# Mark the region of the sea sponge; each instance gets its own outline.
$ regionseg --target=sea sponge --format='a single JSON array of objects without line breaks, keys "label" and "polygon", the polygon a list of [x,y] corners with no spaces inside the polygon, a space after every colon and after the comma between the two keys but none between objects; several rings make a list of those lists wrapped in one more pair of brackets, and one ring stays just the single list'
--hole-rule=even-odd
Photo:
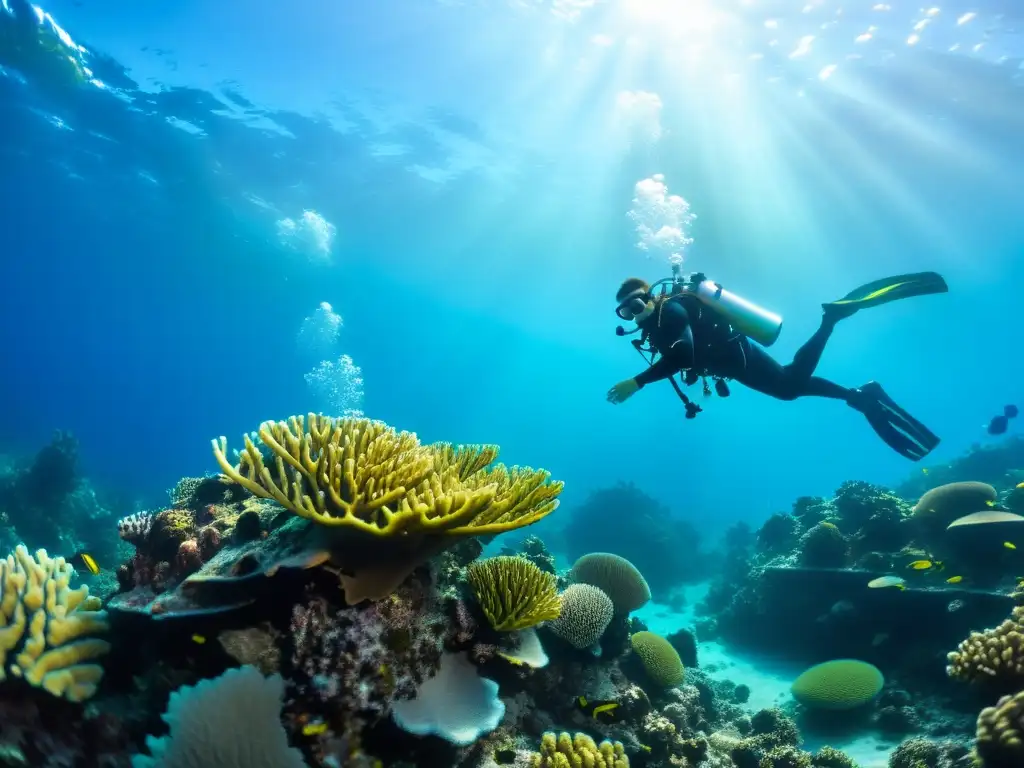
[{"label": "sea sponge", "polygon": [[841,710],[855,709],[872,701],[882,689],[885,677],[875,666],[863,661],[848,659],[841,659],[822,663],[809,668],[794,681],[791,690],[794,697],[805,706],[818,709]]},{"label": "sea sponge", "polygon": [[284,680],[277,674],[266,678],[252,666],[226,670],[220,677],[201,681],[194,686],[185,686],[172,693],[163,719],[171,729],[169,735],[159,738],[148,736],[145,743],[153,756],[134,755],[131,768],[202,768],[209,765],[224,768],[303,768],[306,764],[300,751],[289,746],[286,733],[280,721],[280,715],[284,693]]},{"label": "sea sponge", "polygon": [[621,742],[602,741],[599,746],[590,736],[578,732],[574,737],[565,731],[559,734],[547,732],[542,735],[539,752],[530,756],[530,768],[629,768],[629,762]]},{"label": "sea sponge", "polygon": [[498,452],[495,446],[421,445],[413,433],[398,432],[382,422],[359,418],[333,418],[310,413],[307,417],[295,416],[284,422],[263,422],[258,434],[273,463],[266,466],[263,452],[247,436],[236,466],[227,461],[225,437],[213,441],[214,454],[226,477],[260,497],[272,499],[301,516],[326,527],[364,535],[402,551],[401,561],[384,564],[379,557],[372,556],[380,572],[345,564],[355,575],[342,577],[347,602],[383,598],[422,561],[455,543],[459,537],[495,534],[531,525],[554,511],[564,484],[551,481],[548,471],[491,464]]},{"label": "sea sponge", "polygon": [[1014,695],[1001,697],[994,707],[987,707],[981,711],[977,723],[975,752],[984,768],[1018,768],[1024,764],[1024,690]]},{"label": "sea sponge", "polygon": [[110,643],[95,636],[108,631],[106,612],[100,610],[100,599],[90,596],[86,585],[73,590],[68,586],[75,569],[61,557],[50,558],[42,548],[32,557],[24,545],[20,545],[4,560],[0,560],[0,682],[9,675],[22,678],[33,686],[42,688],[53,695],[77,702],[86,700],[94,694],[103,675],[103,668],[97,664],[87,663],[104,655],[110,650]]},{"label": "sea sponge", "polygon": [[561,597],[561,609],[559,617],[548,626],[557,635],[575,647],[581,649],[594,646],[600,639],[614,615],[613,601],[600,588],[587,584],[573,584],[566,588]]},{"label": "sea sponge", "polygon": [[995,628],[980,632],[975,631],[959,644],[957,650],[948,654],[947,674],[952,678],[968,682],[990,682],[1008,689],[1018,686],[1024,679],[1024,605],[1013,609],[1010,617]]},{"label": "sea sponge", "polygon": [[630,639],[633,650],[641,660],[648,675],[658,684],[665,687],[673,687],[682,683],[685,673],[683,664],[678,653],[669,641],[657,634],[647,631],[642,631],[633,634]]},{"label": "sea sponge", "polygon": [[596,586],[612,599],[616,614],[624,615],[638,609],[647,603],[651,597],[649,586],[637,568],[629,561],[615,554],[600,552],[583,555],[574,564],[570,575],[574,582]]},{"label": "sea sponge", "polygon": [[467,568],[467,578],[469,585],[492,627],[499,631],[514,631],[532,627],[542,622],[557,619],[560,612],[560,600],[557,590],[557,579],[554,575],[546,573],[527,559],[514,556],[499,556],[476,561]]}]

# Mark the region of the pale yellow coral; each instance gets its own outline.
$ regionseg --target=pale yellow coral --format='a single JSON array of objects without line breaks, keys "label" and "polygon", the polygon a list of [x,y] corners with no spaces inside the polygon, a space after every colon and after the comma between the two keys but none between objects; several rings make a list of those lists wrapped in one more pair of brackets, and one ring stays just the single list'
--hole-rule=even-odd
[{"label": "pale yellow coral", "polygon": [[947,673],[953,678],[969,682],[983,681],[996,679],[1005,684],[1024,682],[1024,606],[1017,606],[1012,612],[1011,617],[995,628],[981,632],[971,632],[968,638],[960,643],[957,650],[948,654]]},{"label": "pale yellow coral", "polygon": [[620,742],[602,741],[599,746],[590,736],[578,732],[574,737],[564,731],[558,735],[548,732],[543,734],[539,751],[531,756],[531,768],[629,768],[629,761]]},{"label": "pale yellow coral", "polygon": [[299,515],[326,526],[342,526],[376,536],[439,534],[450,536],[471,536],[495,534],[533,524],[554,510],[563,483],[552,483],[546,471],[499,465],[489,466],[498,453],[495,446],[421,445],[414,434],[397,431],[382,422],[367,419],[337,418],[313,414],[292,417],[286,422],[263,422],[258,435],[271,454],[269,467],[262,452],[247,435],[236,466],[226,457],[226,437],[213,441],[214,453],[225,475],[259,497],[272,498]]},{"label": "pale yellow coral", "polygon": [[103,673],[102,666],[89,663],[107,653],[111,645],[97,636],[108,630],[106,614],[100,610],[100,600],[88,595],[88,587],[69,588],[74,568],[61,557],[50,558],[42,548],[32,557],[25,546],[20,545],[4,560],[0,560],[0,682],[10,676],[22,678],[35,687],[40,687],[53,695],[75,701],[82,701],[94,695]]}]

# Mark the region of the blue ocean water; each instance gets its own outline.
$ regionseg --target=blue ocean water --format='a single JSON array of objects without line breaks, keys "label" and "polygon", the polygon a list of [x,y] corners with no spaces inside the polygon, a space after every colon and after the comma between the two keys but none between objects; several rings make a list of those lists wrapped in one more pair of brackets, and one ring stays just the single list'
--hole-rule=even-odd
[{"label": "blue ocean water", "polygon": [[[353,408],[431,440],[498,443],[505,461],[544,467],[566,482],[563,513],[609,482],[632,481],[708,532],[787,508],[798,495],[829,494],[847,478],[893,485],[922,470],[883,445],[854,410],[830,401],[779,402],[734,386],[730,399],[701,400],[705,412],[690,422],[668,384],[653,384],[619,407],[605,402],[607,389],[645,367],[626,341],[615,336],[615,291],[625,276],[667,277],[672,256],[786,318],[775,353],[785,363],[818,325],[821,303],[884,275],[933,269],[947,278],[950,293],[891,304],[842,321],[818,372],[852,387],[873,378],[944,439],[927,463],[944,461],[989,438],[982,425],[1020,395],[1019,312],[1024,105],[1021,94],[1020,10],[1010,3],[804,2],[625,0],[378,0],[372,3],[53,1],[40,8],[3,0],[0,39],[0,336],[6,361],[0,387],[0,449],[31,454],[59,427],[78,436],[85,475],[128,495],[157,500],[180,476],[216,470],[208,441],[223,434],[234,444],[262,421],[310,411]],[[325,376],[349,397],[324,395]]]}]

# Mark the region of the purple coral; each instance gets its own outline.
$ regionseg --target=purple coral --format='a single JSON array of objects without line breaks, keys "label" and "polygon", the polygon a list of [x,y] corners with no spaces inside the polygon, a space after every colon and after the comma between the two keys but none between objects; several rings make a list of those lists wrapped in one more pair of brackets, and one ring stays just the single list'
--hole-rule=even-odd
[{"label": "purple coral", "polygon": [[319,598],[293,609],[292,623],[294,679],[292,683],[294,697],[326,706],[343,706],[351,713],[382,715],[388,711],[392,700],[413,697],[419,685],[435,674],[440,663],[447,623],[429,587],[413,580],[388,599],[357,608],[338,608]]}]

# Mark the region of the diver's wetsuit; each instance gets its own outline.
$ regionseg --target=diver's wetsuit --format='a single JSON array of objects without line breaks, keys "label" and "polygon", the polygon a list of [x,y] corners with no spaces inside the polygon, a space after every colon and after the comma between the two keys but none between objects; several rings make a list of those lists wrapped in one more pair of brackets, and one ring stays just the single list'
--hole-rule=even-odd
[{"label": "diver's wetsuit", "polygon": [[781,365],[760,346],[741,334],[736,333],[712,311],[701,307],[697,300],[674,297],[661,302],[661,306],[638,324],[661,356],[654,364],[634,379],[641,386],[664,379],[687,368],[718,377],[733,379],[754,390],[781,400],[793,400],[803,396],[823,397],[849,401],[852,391],[813,374],[835,325],[835,320],[826,315],[819,330],[797,351],[791,364]]}]

